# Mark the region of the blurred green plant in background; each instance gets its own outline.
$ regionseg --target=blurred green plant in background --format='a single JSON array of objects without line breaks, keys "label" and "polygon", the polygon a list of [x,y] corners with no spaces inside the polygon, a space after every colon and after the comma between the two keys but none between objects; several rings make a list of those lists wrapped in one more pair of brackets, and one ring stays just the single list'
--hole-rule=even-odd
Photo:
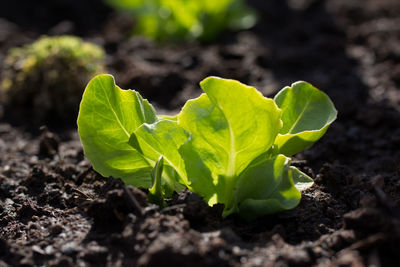
[{"label": "blurred green plant in background", "polygon": [[227,29],[235,30],[248,29],[255,25],[257,18],[255,11],[246,5],[245,1],[241,0],[104,0],[112,7],[120,11],[127,12],[135,18],[137,23],[133,33],[143,35],[160,42],[165,41],[198,40],[204,42],[209,42],[215,39],[219,33]]},{"label": "blurred green plant in background", "polygon": [[3,103],[10,112],[17,113],[23,111],[18,117],[24,117],[29,113],[29,120],[35,123],[43,123],[52,120],[70,121],[74,120],[79,108],[79,103],[86,84],[95,75],[104,72],[105,67],[104,63],[105,53],[102,47],[91,43],[85,42],[80,37],[68,36],[44,37],[33,43],[22,47],[10,49],[4,63],[3,79],[0,86]]}]

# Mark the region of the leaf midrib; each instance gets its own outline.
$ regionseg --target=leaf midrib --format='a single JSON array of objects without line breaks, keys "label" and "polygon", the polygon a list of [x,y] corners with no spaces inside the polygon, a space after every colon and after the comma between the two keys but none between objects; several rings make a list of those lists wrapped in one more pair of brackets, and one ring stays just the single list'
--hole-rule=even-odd
[{"label": "leaf midrib", "polygon": [[315,92],[311,92],[310,97],[308,97],[308,98],[305,105],[302,110],[298,116],[296,120],[293,124],[292,127],[288,130],[287,134],[293,134],[292,132],[294,128],[296,128],[297,125],[302,117],[302,116],[306,110],[309,105],[311,101],[311,97],[314,93]]},{"label": "leaf midrib", "polygon": [[[128,138],[130,137],[130,135],[129,133],[123,125],[114,109],[113,108],[110,101],[108,94],[106,92],[105,87],[103,81],[101,81],[101,87],[103,91],[104,95],[105,94],[108,106],[112,112],[116,120],[120,127]],[[114,89],[115,91],[115,87],[114,85]]]},{"label": "leaf midrib", "polygon": [[[235,159],[237,154],[236,149],[234,136],[234,132],[232,126],[230,122],[227,118],[222,108],[219,103],[214,103],[218,108],[224,117],[228,125],[229,132],[230,136],[230,146],[228,156],[228,163],[226,176],[229,177],[234,177],[235,175]],[[212,103],[211,99],[210,100]]]}]

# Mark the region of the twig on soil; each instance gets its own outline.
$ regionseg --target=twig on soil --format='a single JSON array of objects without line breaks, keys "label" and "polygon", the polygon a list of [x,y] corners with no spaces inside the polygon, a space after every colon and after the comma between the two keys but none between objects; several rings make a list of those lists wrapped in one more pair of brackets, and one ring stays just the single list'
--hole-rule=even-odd
[{"label": "twig on soil", "polygon": [[292,164],[297,165],[303,165],[308,163],[306,162],[308,161],[304,160],[293,159],[292,162]]},{"label": "twig on soil", "polygon": [[78,188],[73,188],[73,191],[78,194],[82,196],[85,200],[91,200],[94,199],[83,192],[77,189]]},{"label": "twig on soil", "polygon": [[377,245],[381,243],[387,238],[384,234],[380,233],[377,233],[359,241],[353,244],[344,250],[358,250],[367,249],[372,247],[376,247]]},{"label": "twig on soil", "polygon": [[388,197],[384,191],[378,186],[374,186],[374,192],[377,199],[380,205],[385,209],[387,213],[398,218],[400,218],[400,210],[392,200],[392,199]]},{"label": "twig on soil", "polygon": [[83,183],[83,179],[86,177],[89,172],[93,170],[93,167],[91,166],[89,167],[85,170],[79,174],[78,175],[76,179],[76,185],[78,185],[78,186],[82,184]]},{"label": "twig on soil", "polygon": [[154,211],[156,211],[160,209],[160,207],[158,205],[152,204],[151,205],[144,208],[143,210],[145,215],[147,215]]},{"label": "twig on soil", "polygon": [[126,186],[123,187],[123,188],[125,195],[126,199],[130,205],[133,209],[136,214],[136,215],[141,216],[145,215],[144,214],[143,208],[141,206],[134,196]]},{"label": "twig on soil", "polygon": [[177,204],[175,205],[171,205],[173,206],[166,207],[161,210],[161,212],[166,212],[170,211],[175,210],[186,207],[186,204]]},{"label": "twig on soil", "polygon": [[143,209],[144,213],[144,214],[148,214],[155,211],[159,211],[159,212],[163,213],[175,210],[186,207],[186,204],[178,204],[166,207],[162,209],[160,209],[160,206],[154,204],[149,206]]}]

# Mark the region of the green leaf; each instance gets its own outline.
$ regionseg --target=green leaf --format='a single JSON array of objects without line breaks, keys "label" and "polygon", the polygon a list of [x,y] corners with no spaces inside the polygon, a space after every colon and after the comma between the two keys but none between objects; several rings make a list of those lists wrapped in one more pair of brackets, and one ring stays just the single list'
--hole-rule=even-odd
[{"label": "green leaf", "polygon": [[135,91],[131,90],[123,90],[116,86],[113,77],[109,75],[99,75],[92,79],[86,87],[81,103],[77,122],[78,124],[78,130],[85,154],[92,164],[94,169],[105,177],[112,176],[123,179],[125,183],[134,185],[140,187],[150,187],[151,183],[150,172],[152,167],[149,163],[138,151],[127,143],[132,133],[143,123],[153,123],[158,121],[153,107]]},{"label": "green leaf", "polygon": [[159,117],[158,115],[159,119],[171,120],[177,122],[178,117],[176,116],[178,115],[159,115]]},{"label": "green leaf", "polygon": [[[181,150],[186,163],[190,157],[201,159],[203,167],[196,173],[188,173],[197,171],[187,169],[189,179],[192,183],[191,187],[197,192],[201,192],[210,205],[217,203],[224,203],[227,210],[233,205],[233,191],[237,182],[237,177],[255,157],[270,149],[281,126],[280,116],[281,112],[272,99],[265,98],[253,87],[248,86],[234,80],[223,79],[215,77],[209,77],[201,82],[201,87],[207,93],[194,100],[188,101],[178,116],[178,124],[191,133],[192,139]],[[214,191],[203,189],[205,188],[214,188]]]},{"label": "green leaf", "polygon": [[[218,180],[218,178],[215,174],[211,173],[210,169],[205,165],[204,160],[200,154],[207,155],[207,151],[206,148],[201,152],[198,151],[198,142],[193,143],[193,139],[189,139],[185,144],[180,147],[179,151],[182,156],[184,160],[187,176],[190,183],[189,189],[193,192],[203,197],[204,200],[211,206],[218,203],[217,198],[218,193],[217,188],[215,184]],[[214,155],[209,154],[210,157]]]},{"label": "green leaf", "polygon": [[156,204],[160,206],[164,206],[164,201],[162,189],[162,183],[161,178],[163,170],[164,163],[162,155],[160,156],[156,163],[154,168],[151,174],[153,186],[149,189],[149,195],[148,197],[150,202]]},{"label": "green leaf", "polygon": [[290,171],[292,175],[292,180],[293,178],[294,185],[300,192],[305,190],[311,187],[314,183],[313,179],[307,175],[296,168],[297,167],[290,166]]},{"label": "green leaf", "polygon": [[286,87],[277,94],[274,99],[276,103],[283,111],[282,116],[283,125],[276,139],[274,144],[277,148],[278,152],[287,156],[291,156],[308,148],[311,146],[324,135],[330,125],[337,118],[337,112],[333,104],[327,95],[306,82],[301,81],[295,83],[290,87]]},{"label": "green leaf", "polygon": [[153,166],[160,156],[162,156],[164,161],[164,165],[167,165],[173,168],[177,175],[173,172],[166,172],[163,177],[168,185],[175,187],[175,181],[179,181],[183,184],[189,185],[186,174],[184,161],[178,151],[178,149],[185,143],[189,136],[189,134],[174,121],[170,120],[160,120],[152,124],[145,123],[133,132],[129,140],[129,144],[143,155],[146,160]]},{"label": "green leaf", "polygon": [[290,159],[282,155],[277,155],[275,158],[268,159],[263,162],[251,165],[240,175],[235,194],[235,207],[225,213],[225,216],[233,212],[238,212],[244,218],[250,220],[260,216],[288,210],[297,206],[300,201],[301,195],[294,185],[289,167]]}]

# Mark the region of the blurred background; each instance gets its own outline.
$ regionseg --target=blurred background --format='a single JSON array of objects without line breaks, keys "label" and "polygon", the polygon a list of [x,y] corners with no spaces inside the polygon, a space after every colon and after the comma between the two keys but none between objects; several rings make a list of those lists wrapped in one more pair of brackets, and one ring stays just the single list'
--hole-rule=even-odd
[{"label": "blurred background", "polygon": [[[399,20],[400,4],[394,0],[283,0],[251,0],[247,1],[225,0],[216,4],[211,1],[154,0],[150,1],[130,0],[55,0],[41,1],[18,0],[5,2],[0,11],[0,52],[3,116],[11,115],[12,120],[21,121],[26,114],[22,109],[36,109],[39,105],[43,111],[28,114],[36,114],[38,122],[56,121],[60,118],[74,121],[74,117],[62,113],[76,114],[76,104],[88,79],[98,73],[111,73],[122,88],[136,89],[162,110],[178,110],[187,99],[200,94],[198,82],[207,76],[212,75],[235,79],[256,87],[267,96],[271,96],[279,89],[297,80],[305,80],[327,92],[332,97],[342,116],[354,113],[358,102],[362,104],[370,98],[397,107],[400,100],[397,88],[400,82],[400,52],[399,48],[400,24]],[[58,48],[53,48],[52,57],[62,54],[64,64],[45,58],[51,55],[42,55],[34,67],[34,47],[14,52],[14,59],[9,55],[13,47],[22,47],[33,43],[43,36],[53,37],[62,35],[75,36],[105,51],[84,59]],[[78,95],[67,101],[67,109],[54,108],[50,102],[59,103],[58,96],[65,100],[65,93]],[[38,45],[37,50],[52,50],[43,43]],[[32,73],[35,68],[37,73],[27,74],[28,68]],[[80,69],[77,73],[71,73],[73,69]],[[22,95],[30,96],[25,101]],[[41,60],[48,65],[43,67]],[[49,75],[49,68],[54,73]]]}]

